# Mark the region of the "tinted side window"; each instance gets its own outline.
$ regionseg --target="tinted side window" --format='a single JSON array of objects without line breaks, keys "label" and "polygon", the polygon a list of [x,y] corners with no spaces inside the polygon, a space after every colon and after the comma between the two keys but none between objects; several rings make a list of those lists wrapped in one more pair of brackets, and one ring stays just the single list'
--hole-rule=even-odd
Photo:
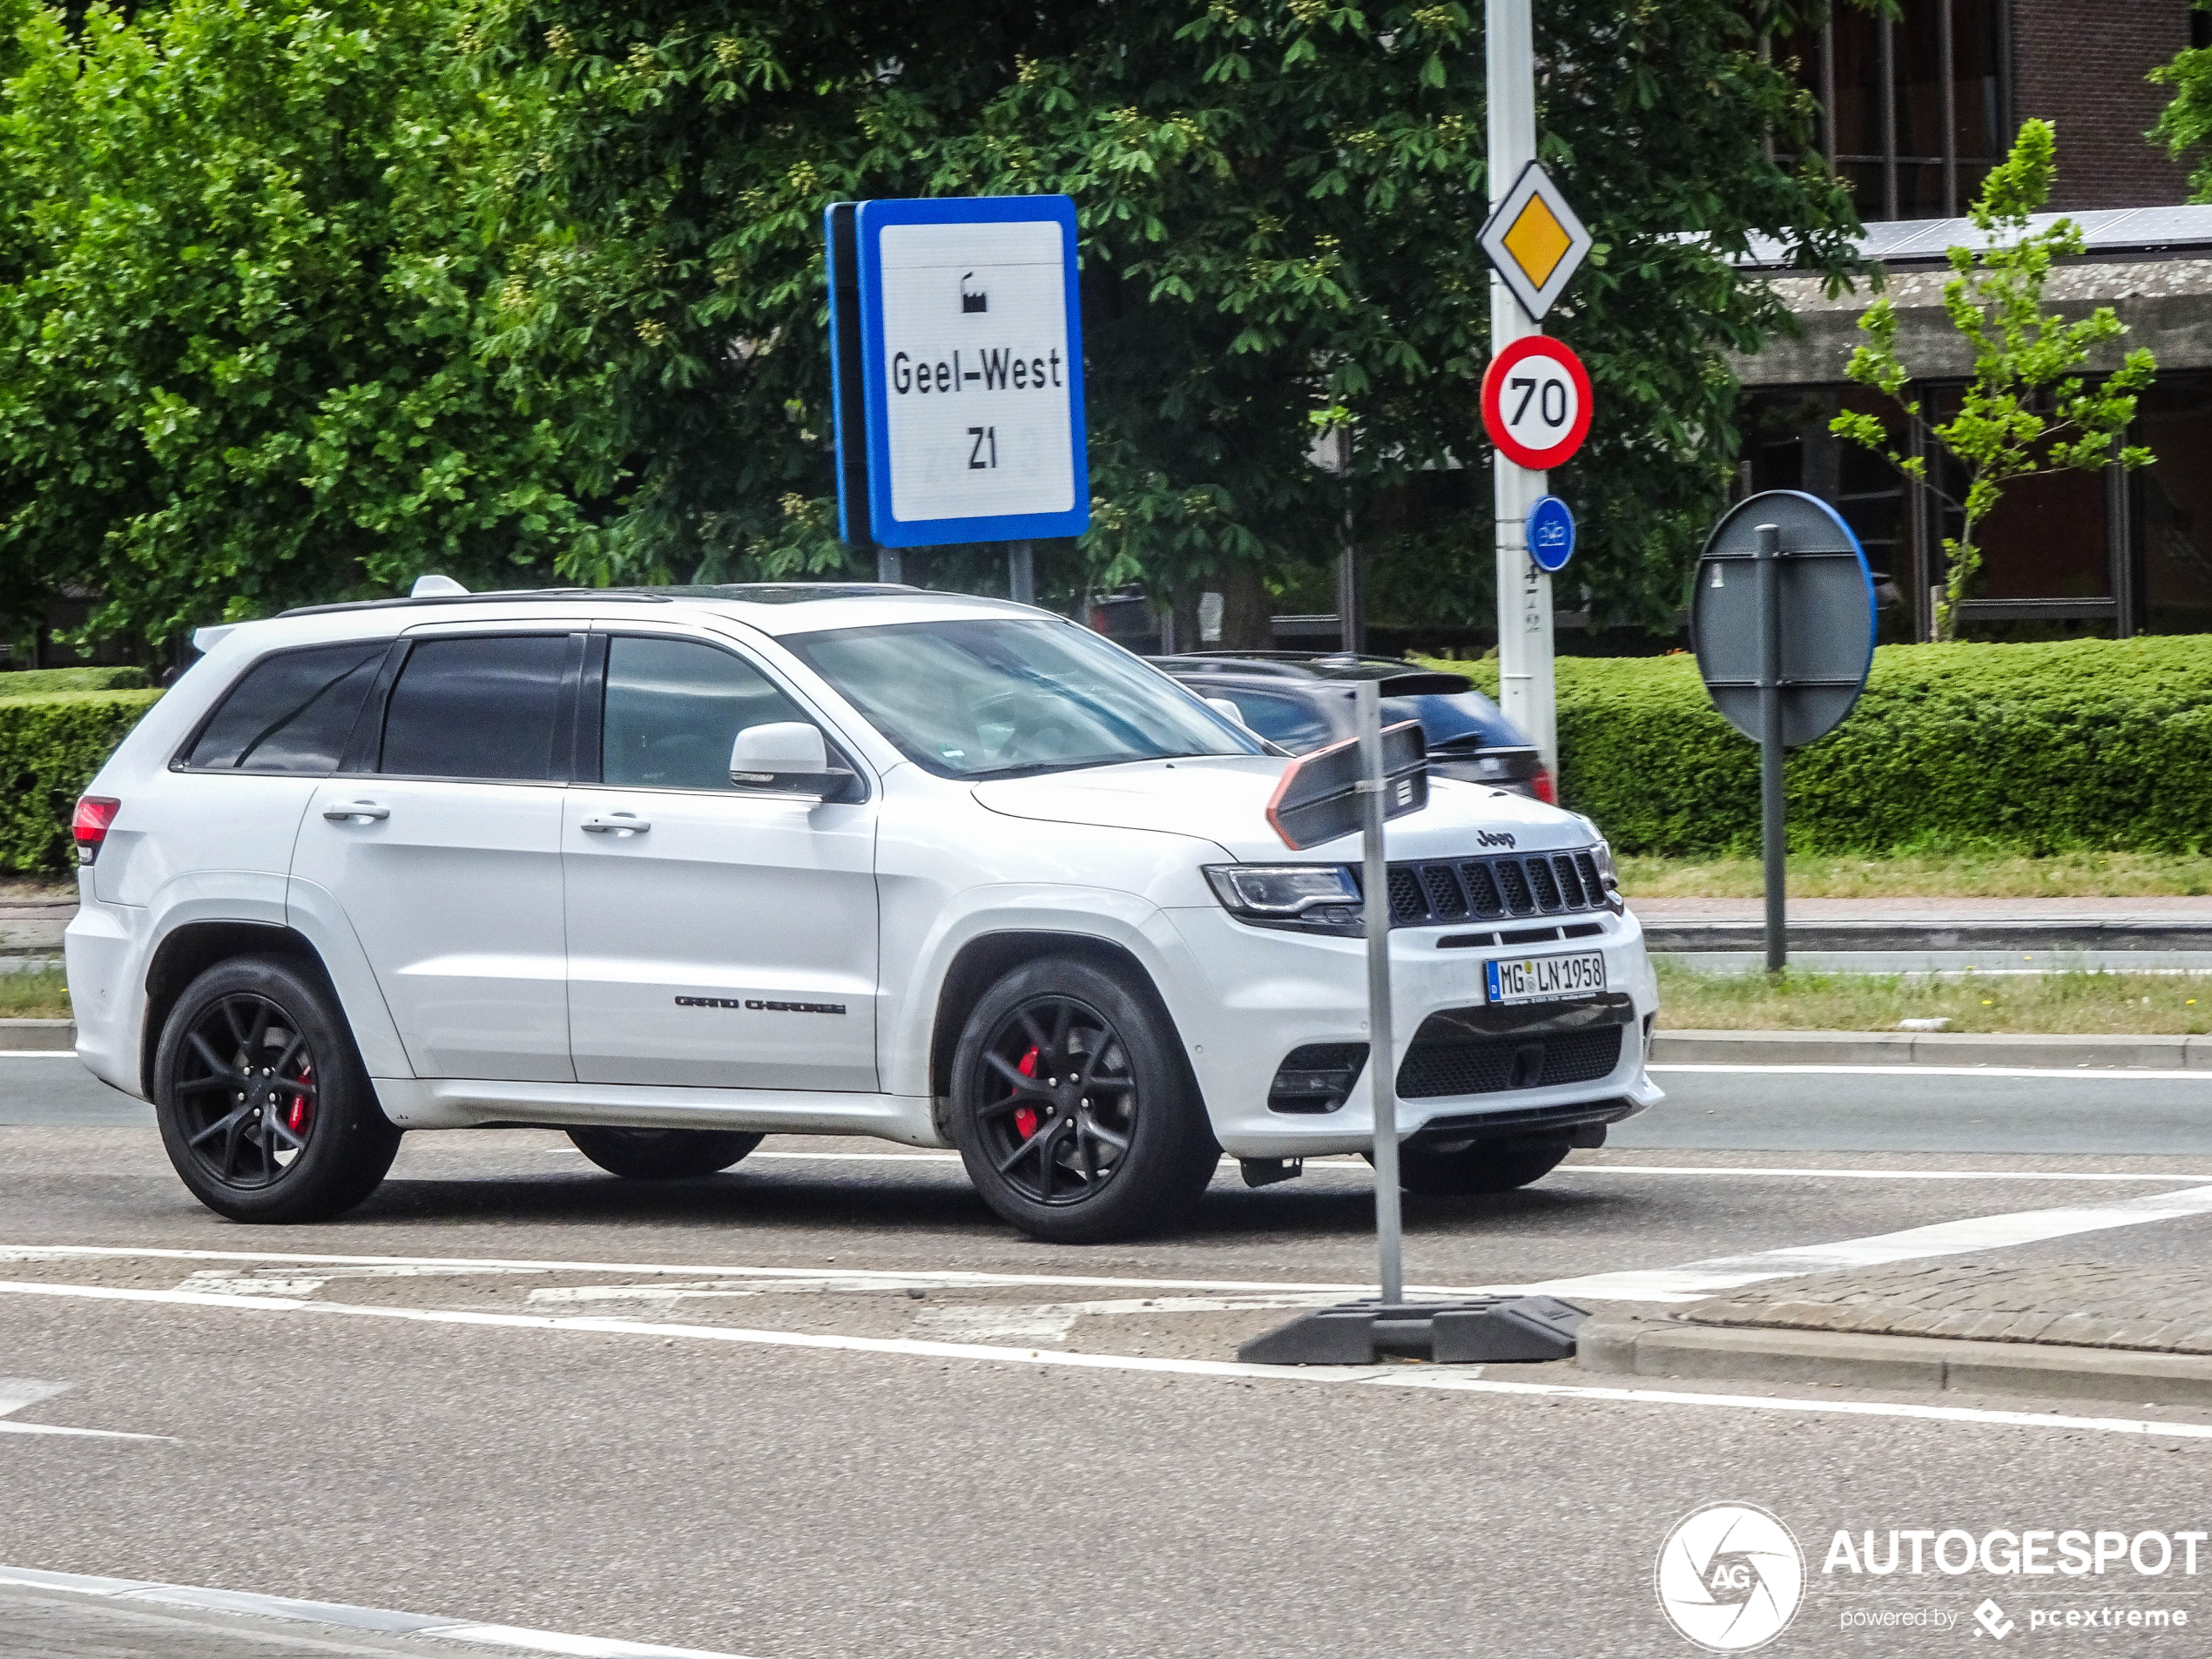
[{"label": "tinted side window", "polygon": [[330,773],[337,766],[356,718],[390,644],[379,640],[283,652],[255,664],[227,694],[185,758],[192,767],[299,773]]},{"label": "tinted side window", "polygon": [[1251,730],[1292,753],[1302,753],[1325,745],[1332,739],[1332,730],[1325,717],[1313,705],[1298,698],[1238,689],[1228,693]]},{"label": "tinted side window", "polygon": [[807,717],[749,664],[727,652],[696,641],[617,637],[609,641],[603,733],[602,777],[606,784],[728,790],[731,751],[738,732],[752,725],[806,720]]},{"label": "tinted side window", "polygon": [[564,635],[442,637],[419,641],[412,648],[388,699],[380,771],[389,773],[430,777],[542,780],[565,776],[566,766],[556,765],[555,745],[562,726],[563,688],[570,643]]}]

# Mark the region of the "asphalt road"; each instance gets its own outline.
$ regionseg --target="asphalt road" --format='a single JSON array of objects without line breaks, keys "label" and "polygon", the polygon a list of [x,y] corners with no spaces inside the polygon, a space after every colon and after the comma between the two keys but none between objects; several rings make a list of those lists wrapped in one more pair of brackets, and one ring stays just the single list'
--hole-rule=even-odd
[{"label": "asphalt road", "polygon": [[[321,1228],[239,1229],[199,1211],[178,1186],[143,1116],[60,1061],[7,1060],[0,1079],[0,1565],[429,1613],[768,1659],[831,1655],[1684,1655],[1652,1593],[1656,1554],[1676,1520],[1720,1499],[1770,1508],[1804,1547],[1808,1592],[1773,1654],[1880,1653],[1968,1639],[1984,1600],[2027,1628],[2030,1607],[2188,1611],[2212,1623],[2203,1576],[1858,1575],[1822,1570],[1833,1534],[1901,1528],[2206,1530],[2212,1417],[2172,1410],[1595,1378],[1571,1366],[1386,1367],[1320,1376],[1227,1366],[1238,1343],[1309,1305],[1354,1293],[1371,1271],[1368,1173],[1358,1162],[1316,1163],[1304,1180],[1249,1192],[1226,1170],[1189,1229],[1143,1244],[1054,1251],[1012,1235],[975,1202],[955,1161],[871,1144],[778,1139],[727,1176],[655,1188],[603,1177],[550,1133],[412,1136],[388,1184],[354,1216]],[[1672,1100],[1530,1190],[1489,1200],[1408,1202],[1408,1277],[1435,1288],[1548,1285],[1596,1307],[1666,1295],[1676,1269],[1843,1240],[1878,1240],[1898,1260],[1941,1248],[1989,1260],[2202,1264],[2212,1218],[2134,1219],[2128,1201],[2212,1184],[2212,1082],[1697,1073],[1665,1076]],[[293,1627],[277,1642],[244,1611],[195,1619],[8,1587],[0,1572],[0,1656],[462,1651]],[[2195,1631],[2033,1632],[2033,1647],[2203,1651]],[[1845,1617],[1925,1615],[1952,1627],[1844,1628]]]}]

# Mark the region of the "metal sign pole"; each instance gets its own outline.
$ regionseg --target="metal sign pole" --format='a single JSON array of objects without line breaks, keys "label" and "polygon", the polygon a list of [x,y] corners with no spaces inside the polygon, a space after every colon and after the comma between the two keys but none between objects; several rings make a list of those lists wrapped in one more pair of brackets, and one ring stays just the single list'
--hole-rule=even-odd
[{"label": "metal sign pole", "polygon": [[1032,543],[1026,539],[1008,543],[1009,595],[1016,604],[1035,604],[1035,565]]},{"label": "metal sign pole", "polygon": [[1781,600],[1781,532],[1777,524],[1757,525],[1755,565],[1759,624],[1758,717],[1761,752],[1765,967],[1770,973],[1780,973],[1786,965],[1785,893],[1785,817]]},{"label": "metal sign pole", "polygon": [[1385,773],[1380,732],[1379,685],[1373,679],[1355,682],[1355,710],[1361,763],[1358,789],[1361,799],[1364,864],[1362,887],[1368,981],[1370,1057],[1368,1068],[1373,1119],[1373,1151],[1380,1300],[1386,1307],[1403,1302],[1400,1198],[1390,965],[1390,908],[1385,839]]},{"label": "metal sign pole", "polygon": [[[1534,503],[1547,492],[1547,475],[1522,469],[1499,454],[1493,458],[1494,539],[1501,694],[1502,711],[1537,745],[1545,767],[1556,776],[1558,768],[1551,579],[1527,557],[1523,523]],[[1536,152],[1531,0],[1485,0],[1489,205],[1494,214]],[[1541,333],[1495,269],[1490,278],[1493,355],[1515,341]]]}]

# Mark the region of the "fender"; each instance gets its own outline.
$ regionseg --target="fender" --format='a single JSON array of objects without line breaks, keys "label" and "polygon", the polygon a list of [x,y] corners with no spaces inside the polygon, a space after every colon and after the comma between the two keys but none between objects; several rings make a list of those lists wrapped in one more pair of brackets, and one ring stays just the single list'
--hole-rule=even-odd
[{"label": "fender", "polygon": [[306,939],[320,957],[336,990],[366,1069],[372,1078],[413,1078],[415,1073],[374,970],[350,920],[334,894],[319,884],[295,877],[287,878],[284,913],[287,924]]},{"label": "fender", "polygon": [[916,965],[879,1027],[879,1066],[887,1093],[927,1096],[934,1093],[930,1072],[937,1016],[951,969],[963,950],[979,940],[1001,934],[1066,934],[1091,939],[1128,953],[1150,978],[1187,1048],[1188,974],[1187,948],[1163,911],[1142,897],[1118,890],[1005,883],[970,890],[968,907],[939,917],[922,941]]}]

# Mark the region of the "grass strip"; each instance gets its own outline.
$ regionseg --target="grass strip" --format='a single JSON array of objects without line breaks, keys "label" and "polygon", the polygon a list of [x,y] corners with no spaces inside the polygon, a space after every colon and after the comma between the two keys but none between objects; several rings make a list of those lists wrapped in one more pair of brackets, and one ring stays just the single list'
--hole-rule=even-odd
[{"label": "grass strip", "polygon": [[[2212,856],[2083,851],[2035,857],[2002,852],[1905,853],[1886,857],[1797,854],[1787,860],[1786,888],[1792,898],[1926,897],[1940,898],[2148,897],[2212,894]],[[1750,855],[1702,858],[1620,857],[1623,889],[1635,898],[1750,898],[1764,894],[1761,860]]]},{"label": "grass strip", "polygon": [[1659,1027],[1663,1029],[1820,1030],[1895,1030],[1903,1019],[1946,1019],[1948,1031],[2051,1035],[2194,1035],[2212,1032],[2212,974],[2103,972],[1946,976],[1790,971],[1772,977],[1762,972],[1721,974],[1663,962],[1656,963],[1660,991]]},{"label": "grass strip", "polygon": [[0,1018],[66,1018],[71,1015],[64,974],[58,969],[0,973]]}]

